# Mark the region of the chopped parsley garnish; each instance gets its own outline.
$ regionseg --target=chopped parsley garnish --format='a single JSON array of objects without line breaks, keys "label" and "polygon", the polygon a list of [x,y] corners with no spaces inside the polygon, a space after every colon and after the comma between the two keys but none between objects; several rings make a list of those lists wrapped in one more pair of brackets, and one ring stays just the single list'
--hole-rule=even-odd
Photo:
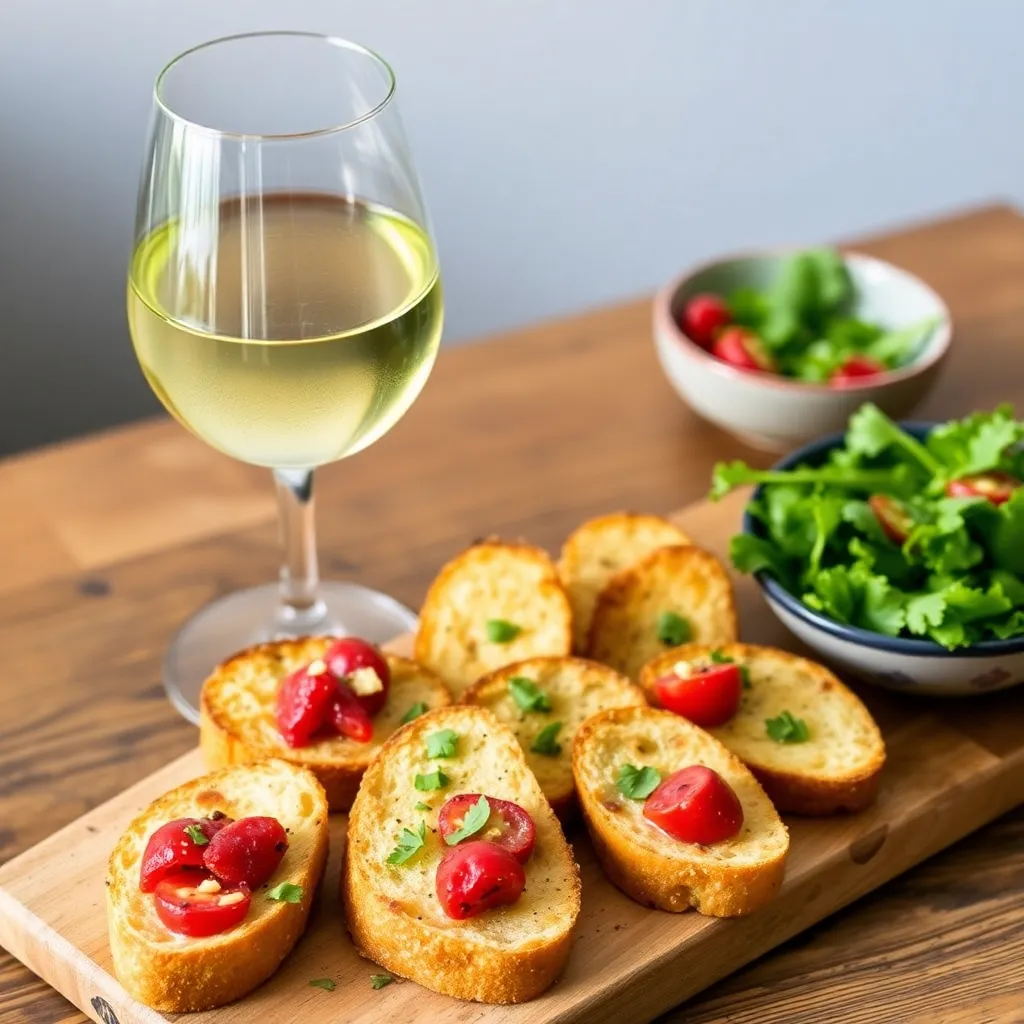
[{"label": "chopped parsley garnish", "polygon": [[308,981],[310,986],[324,989],[325,991],[332,992],[336,989],[336,982],[329,978],[321,978]]},{"label": "chopped parsley garnish", "polygon": [[658,616],[656,629],[659,641],[666,646],[674,647],[685,643],[691,639],[692,632],[689,622],[683,617],[671,611],[663,611]]},{"label": "chopped parsley garnish", "polygon": [[401,723],[406,724],[423,714],[428,710],[427,704],[422,701],[418,701],[409,708],[401,718]]},{"label": "chopped parsley garnish", "polygon": [[747,665],[740,665],[739,670],[741,678],[741,684],[743,689],[751,689],[752,685],[750,670]]},{"label": "chopped parsley garnish", "polygon": [[390,974],[373,974],[370,978],[372,988],[375,990],[381,989],[392,983],[395,979]]},{"label": "chopped parsley garnish", "polygon": [[488,640],[494,643],[506,643],[515,639],[522,631],[520,626],[505,620],[497,619],[491,619],[486,622],[486,633]]},{"label": "chopped parsley garnish", "polygon": [[303,887],[289,882],[282,882],[273,888],[267,891],[265,898],[276,901],[297,904],[302,900],[304,893]]},{"label": "chopped parsley garnish", "polygon": [[444,729],[426,736],[427,757],[432,758],[451,758],[455,756],[459,737],[457,733],[450,729]]},{"label": "chopped parsley garnish", "polygon": [[192,824],[184,827],[184,832],[190,839],[195,846],[204,846],[209,844],[209,839],[205,834],[201,826],[197,824]]},{"label": "chopped parsley garnish", "polygon": [[657,787],[661,781],[661,776],[657,769],[649,766],[636,767],[630,764],[624,764],[620,766],[617,784],[619,791],[629,799],[638,800],[647,798]]},{"label": "chopped parsley garnish", "polygon": [[537,686],[535,682],[525,677],[516,676],[511,678],[508,683],[508,690],[520,711],[527,712],[535,711],[542,712],[550,712],[552,708],[551,700],[546,693]]},{"label": "chopped parsley garnish", "polygon": [[486,796],[481,795],[478,800],[466,813],[459,829],[445,836],[445,842],[452,846],[482,830],[488,821],[490,814],[490,807]]},{"label": "chopped parsley garnish", "polygon": [[768,736],[776,742],[782,744],[802,743],[809,739],[809,730],[806,722],[802,719],[794,717],[788,710],[784,710],[775,718],[766,719],[765,723]]},{"label": "chopped parsley garnish", "polygon": [[556,756],[562,751],[562,745],[555,740],[562,726],[562,722],[552,722],[539,732],[530,748],[532,752],[548,756]]},{"label": "chopped parsley garnish", "polygon": [[426,812],[432,810],[430,805],[421,801],[415,805],[415,809],[422,812]]},{"label": "chopped parsley garnish", "polygon": [[426,832],[425,822],[421,821],[415,831],[406,827],[402,829],[395,848],[386,860],[388,864],[396,865],[405,863],[417,853],[425,844]]},{"label": "chopped parsley garnish", "polygon": [[[710,661],[714,664],[736,664],[735,659],[726,655],[719,649],[715,649],[710,652]],[[738,669],[740,674],[742,687],[744,689],[750,689],[752,685],[749,667],[743,664],[739,664]]]},{"label": "chopped parsley garnish", "polygon": [[449,784],[450,779],[442,770],[438,769],[433,772],[426,774],[415,774],[414,784],[416,791],[426,792],[443,789]]}]

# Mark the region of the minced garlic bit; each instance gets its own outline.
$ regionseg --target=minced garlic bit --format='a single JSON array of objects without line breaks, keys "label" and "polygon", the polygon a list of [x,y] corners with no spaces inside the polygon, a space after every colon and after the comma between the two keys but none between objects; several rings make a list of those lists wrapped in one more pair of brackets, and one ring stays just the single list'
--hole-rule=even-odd
[{"label": "minced garlic bit", "polygon": [[307,666],[307,675],[320,675],[327,671],[327,667],[325,663],[322,659],[316,659]]},{"label": "minced garlic bit", "polygon": [[218,901],[218,905],[223,906],[230,906],[242,902],[245,898],[245,894],[240,891],[235,891],[221,896]]},{"label": "minced garlic bit", "polygon": [[677,661],[673,667],[673,674],[682,679],[689,679],[694,673],[694,668],[689,662],[683,661]]},{"label": "minced garlic bit", "polygon": [[215,878],[209,878],[204,880],[197,886],[196,891],[204,893],[215,893],[220,891],[222,887],[220,883]]},{"label": "minced garlic bit", "polygon": [[359,696],[366,696],[379,692],[383,689],[383,683],[375,669],[370,666],[365,666],[357,669],[347,677],[353,691]]}]

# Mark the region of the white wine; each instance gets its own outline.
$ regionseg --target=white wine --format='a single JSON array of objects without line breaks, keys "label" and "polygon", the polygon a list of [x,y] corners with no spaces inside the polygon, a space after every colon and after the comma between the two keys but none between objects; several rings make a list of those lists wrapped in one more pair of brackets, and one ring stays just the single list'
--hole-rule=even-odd
[{"label": "white wine", "polygon": [[152,388],[174,417],[212,446],[244,462],[276,468],[312,468],[359,451],[383,435],[403,415],[425,384],[438,348],[443,318],[441,286],[434,251],[425,230],[393,210],[320,194],[275,193],[242,205],[237,199],[221,204],[215,231],[209,218],[192,227],[184,218],[167,222],[142,239],[131,262],[128,296],[129,323],[138,358]]}]

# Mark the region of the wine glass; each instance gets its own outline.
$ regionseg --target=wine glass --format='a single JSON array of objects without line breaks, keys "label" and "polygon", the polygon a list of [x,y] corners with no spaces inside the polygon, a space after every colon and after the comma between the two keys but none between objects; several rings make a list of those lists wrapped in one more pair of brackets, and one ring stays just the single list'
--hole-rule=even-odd
[{"label": "wine glass", "polygon": [[415,627],[415,615],[390,597],[352,583],[319,581],[314,528],[313,470],[371,445],[399,420],[423,388],[439,347],[443,316],[441,284],[429,223],[396,105],[394,73],[385,61],[362,46],[337,38],[301,32],[261,32],[224,38],[195,47],[171,61],[156,79],[152,122],[142,173],[128,292],[128,320],[137,357],[153,391],[179,421],[211,446],[240,460],[272,469],[279,500],[284,557],[279,582],[232,593],[204,607],[179,630],[164,661],[164,684],[174,705],[195,722],[202,681],[220,658],[261,639],[312,633],[354,634],[379,642]]}]

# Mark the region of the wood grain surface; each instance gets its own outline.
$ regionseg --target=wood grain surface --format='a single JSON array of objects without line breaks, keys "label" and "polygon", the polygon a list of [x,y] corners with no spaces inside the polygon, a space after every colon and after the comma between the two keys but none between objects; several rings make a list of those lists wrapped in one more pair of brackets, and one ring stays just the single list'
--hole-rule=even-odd
[{"label": "wood grain surface", "polygon": [[[864,695],[886,738],[888,760],[877,804],[861,814],[822,820],[790,820],[791,850],[783,889],[769,906],[748,918],[731,921],[645,910],[623,896],[605,878],[583,833],[572,835],[583,884],[583,908],[569,965],[559,983],[538,999],[517,1007],[484,1007],[461,1003],[403,982],[376,993],[368,984],[374,966],[358,958],[339,921],[337,882],[346,816],[332,815],[332,856],[317,912],[307,935],[274,978],[237,1004],[190,1017],[198,1024],[236,1024],[301,1016],[309,1024],[326,1024],[341,1017],[353,1024],[414,1020],[474,1021],[480,1024],[618,1024],[648,1020],[1024,800],[1024,702],[1012,699],[930,704],[869,690]],[[205,770],[200,753],[195,750],[128,789],[0,869],[0,942],[86,1011],[103,998],[123,1024],[163,1024],[170,1018],[130,1000],[111,975],[103,910],[106,861],[121,832],[148,802]],[[678,517],[679,524],[697,543],[723,558],[746,496],[739,492],[716,506],[700,502]],[[765,605],[751,579],[735,579],[743,636],[750,641],[796,646]],[[338,984],[330,999],[308,986],[309,979],[327,976]]]},{"label": "wood grain surface", "polygon": [[[270,483],[263,471],[232,463],[166,420],[154,420],[0,463],[0,859],[7,860],[194,745],[194,730],[174,715],[159,684],[159,659],[174,628],[205,599],[273,577],[278,565]],[[472,537],[494,531],[554,546],[582,517],[622,506],[665,512],[700,497],[717,458],[764,459],[696,418],[679,402],[657,369],[650,342],[649,301],[643,300],[535,327],[443,355],[423,396],[391,434],[369,450],[321,473],[319,518],[325,575],[347,575],[417,604],[435,568]],[[1024,862],[1020,853],[1024,812],[1017,812],[763,960],[688,1005],[677,1020],[754,1021],[873,1020],[891,1004],[905,1021],[1022,1021],[1018,964],[1024,959]],[[1007,207],[991,207],[857,245],[920,274],[945,297],[955,318],[955,344],[948,369],[919,415],[945,418],[1008,399],[1024,406],[1024,219]],[[0,1022],[15,1024],[69,1024],[85,1018],[8,956],[0,960]]]}]

